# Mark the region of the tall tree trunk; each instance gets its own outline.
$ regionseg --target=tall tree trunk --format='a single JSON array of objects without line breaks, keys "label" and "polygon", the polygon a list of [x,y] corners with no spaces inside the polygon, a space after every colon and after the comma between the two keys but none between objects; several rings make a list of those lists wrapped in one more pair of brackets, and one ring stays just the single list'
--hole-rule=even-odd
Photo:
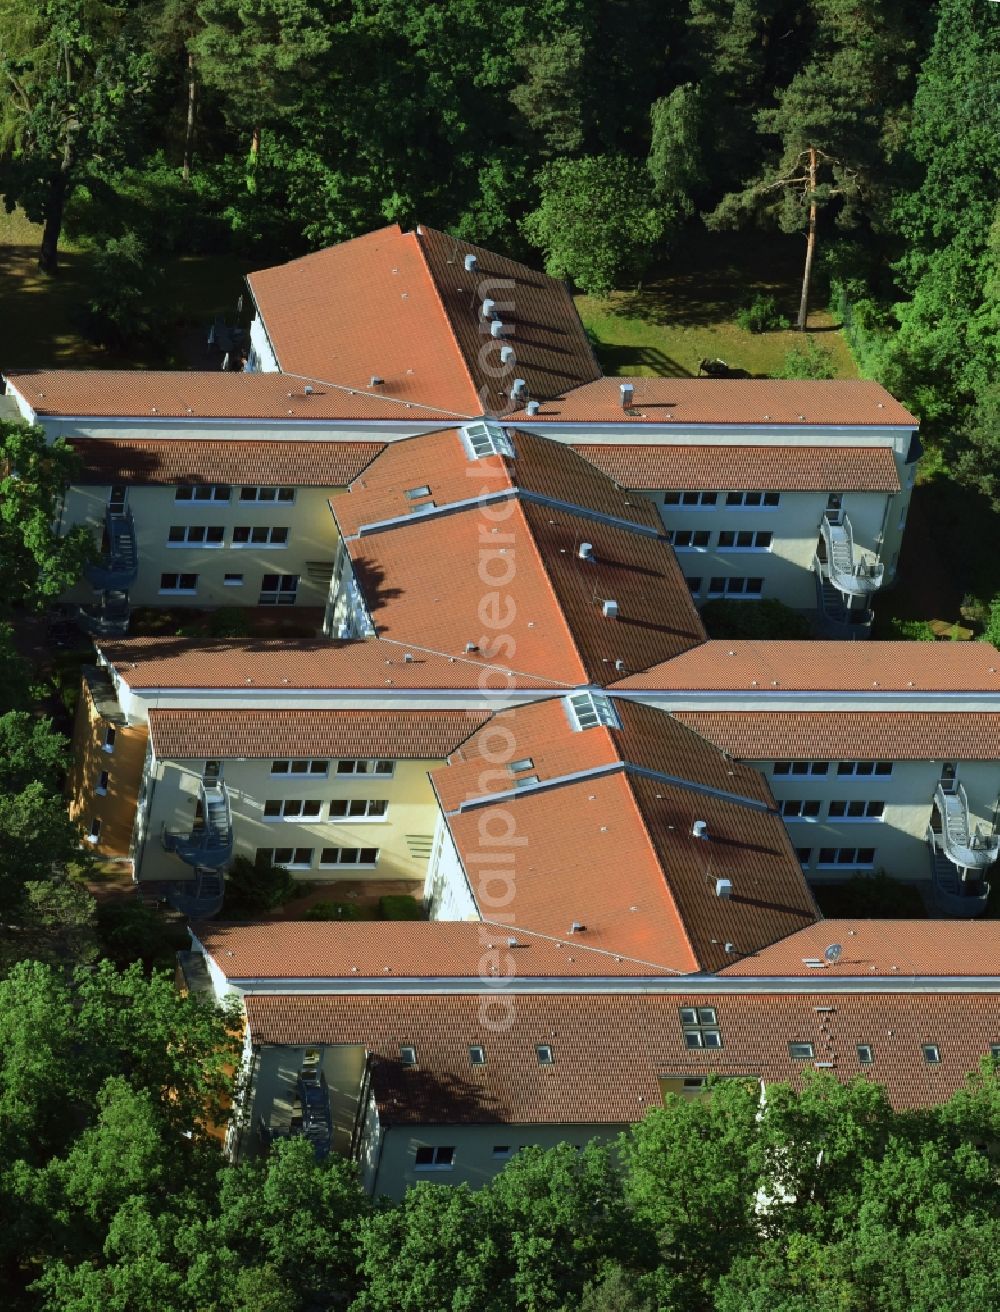
[{"label": "tall tree trunk", "polygon": [[54,275],[58,272],[58,244],[61,233],[71,160],[71,147],[68,140],[64,147],[63,158],[59,169],[51,178],[45,205],[44,222],[38,265],[41,272]]},{"label": "tall tree trunk", "polygon": [[804,331],[807,325],[809,295],[816,242],[817,208],[815,197],[817,181],[817,153],[815,147],[810,146],[808,151],[809,159],[809,212],[806,254],[799,311],[797,321],[797,330]]},{"label": "tall tree trunk", "polygon": [[248,191],[252,194],[256,193],[257,185],[257,171],[261,141],[261,128],[259,124],[255,124],[252,129],[250,150],[247,162],[246,183]]},{"label": "tall tree trunk", "polygon": [[190,182],[191,165],[195,118],[196,90],[195,63],[193,53],[189,51],[187,58],[187,75],[188,79],[187,112],[182,174],[185,185]]}]

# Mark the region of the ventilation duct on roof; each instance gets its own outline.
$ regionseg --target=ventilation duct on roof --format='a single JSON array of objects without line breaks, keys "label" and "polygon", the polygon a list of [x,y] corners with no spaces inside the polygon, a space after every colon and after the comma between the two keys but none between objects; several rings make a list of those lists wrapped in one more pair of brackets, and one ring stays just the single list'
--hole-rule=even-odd
[{"label": "ventilation duct on roof", "polygon": [[515,401],[521,400],[526,395],[527,385],[524,379],[519,378],[514,380],[511,390],[511,399]]},{"label": "ventilation duct on roof", "polygon": [[369,386],[373,388],[381,385],[385,382],[383,378],[377,375],[372,375],[370,378]]},{"label": "ventilation duct on roof", "polygon": [[584,541],[580,543],[578,550],[578,554],[581,559],[590,560],[594,559],[594,549],[592,543]]},{"label": "ventilation duct on roof", "polygon": [[718,878],[715,882],[715,893],[717,897],[724,899],[731,899],[733,888],[731,880],[724,878]]},{"label": "ventilation duct on roof", "polygon": [[692,834],[695,838],[707,840],[709,836],[707,824],[704,820],[695,820],[692,827]]},{"label": "ventilation duct on roof", "polygon": [[476,270],[477,264],[477,258],[475,254],[471,253],[467,253],[464,258],[464,267],[467,272],[472,272]]},{"label": "ventilation duct on roof", "polygon": [[608,618],[617,618],[619,609],[617,601],[613,599],[608,599],[603,601],[602,606],[603,615]]},{"label": "ventilation duct on roof", "polygon": [[504,327],[502,321],[494,319],[491,323],[490,328],[490,333],[493,338],[499,338],[503,335]]},{"label": "ventilation duct on roof", "polygon": [[490,298],[483,299],[481,311],[484,319],[488,320],[492,319],[495,308],[495,301]]},{"label": "ventilation duct on roof", "polygon": [[500,363],[507,364],[513,365],[515,361],[515,354],[514,349],[511,345],[506,345],[501,348],[500,355]]},{"label": "ventilation duct on roof", "polygon": [[621,404],[623,409],[630,409],[633,403],[634,391],[634,385],[627,383],[622,383],[620,386]]},{"label": "ventilation duct on roof", "polygon": [[540,408],[540,402],[536,401],[529,401],[526,407],[526,413],[530,416],[538,415]]}]

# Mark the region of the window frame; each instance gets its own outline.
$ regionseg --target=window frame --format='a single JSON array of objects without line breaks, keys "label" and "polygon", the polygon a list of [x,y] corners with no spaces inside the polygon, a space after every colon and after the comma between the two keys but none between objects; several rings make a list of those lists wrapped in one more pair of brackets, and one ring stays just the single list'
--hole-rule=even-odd
[{"label": "window frame", "polygon": [[811,1061],[815,1060],[815,1045],[813,1041],[797,1040],[799,1041],[789,1041],[788,1045],[789,1059],[796,1061]]},{"label": "window frame", "polygon": [[[380,848],[335,846],[321,848],[317,869],[373,869],[377,867],[380,853]],[[356,853],[356,859],[348,861],[340,859],[332,860],[328,859],[329,853]],[[364,853],[371,853],[373,857],[369,860],[364,859]]]},{"label": "window frame", "polygon": [[[388,799],[366,798],[334,798],[329,801],[325,820],[335,823],[385,823],[388,819]],[[351,807],[363,805],[366,809],[363,814],[351,813]],[[345,806],[345,813],[341,815],[334,812],[334,807]],[[381,811],[372,813],[370,807],[382,807]]]},{"label": "window frame", "polygon": [[[185,505],[200,506],[219,504],[229,504],[231,500],[232,485],[196,483],[197,484],[180,484],[175,487],[174,501]],[[194,495],[195,491],[202,488],[207,488],[211,494],[206,497],[198,497]],[[190,495],[181,495],[186,492]],[[224,491],[224,496],[220,495]]]},{"label": "window frame", "polygon": [[[225,525],[168,525],[168,535],[165,545],[166,549],[185,549],[196,548],[213,550],[225,548]],[[201,532],[202,538],[189,536]],[[178,538],[173,536],[176,532],[183,535]],[[212,539],[208,537],[210,533],[214,535]]]},{"label": "window frame", "polygon": [[[420,1145],[415,1148],[414,1171],[449,1171],[453,1169],[455,1164],[456,1145]],[[419,1161],[420,1154],[430,1154],[430,1160]],[[442,1156],[447,1153],[447,1157]]]},{"label": "window frame", "polygon": [[[231,536],[231,549],[236,550],[282,550],[288,548],[290,541],[290,527],[279,525],[253,525],[239,524],[233,526]],[[255,540],[254,534],[266,534],[265,540]],[[273,540],[273,534],[282,534],[285,536],[277,541]]]}]

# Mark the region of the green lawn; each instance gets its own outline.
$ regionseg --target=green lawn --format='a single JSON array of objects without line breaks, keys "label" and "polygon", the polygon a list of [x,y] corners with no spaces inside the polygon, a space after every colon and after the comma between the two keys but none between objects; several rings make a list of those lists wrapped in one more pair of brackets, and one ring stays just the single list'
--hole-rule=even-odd
[{"label": "green lawn", "polygon": [[9,215],[0,208],[0,301],[5,309],[0,322],[0,370],[41,367],[82,368],[181,368],[204,363],[198,358],[212,320],[220,311],[232,319],[249,264],[231,256],[180,257],[169,262],[162,305],[168,324],[166,351],[138,344],[132,349],[109,351],[89,342],[78,328],[78,315],[93,279],[90,253],[66,240],[60,246],[61,272],[54,278],[40,273],[37,266],[41,228],[30,223],[19,210]]},{"label": "green lawn", "polygon": [[[575,299],[582,320],[595,338],[598,357],[606,374],[683,377],[696,375],[700,359],[717,357],[755,376],[771,376],[778,371],[789,348],[802,340],[794,330],[753,335],[742,330],[733,322],[736,311],[758,294],[772,294],[786,318],[793,322],[797,310],[801,275],[802,243],[798,238],[752,232],[733,234],[708,234],[695,230],[680,241],[670,262],[653,273],[636,290],[616,292],[607,301],[582,295]],[[839,377],[856,377],[858,372],[844,339],[817,293],[809,321],[809,330],[831,354]]]}]

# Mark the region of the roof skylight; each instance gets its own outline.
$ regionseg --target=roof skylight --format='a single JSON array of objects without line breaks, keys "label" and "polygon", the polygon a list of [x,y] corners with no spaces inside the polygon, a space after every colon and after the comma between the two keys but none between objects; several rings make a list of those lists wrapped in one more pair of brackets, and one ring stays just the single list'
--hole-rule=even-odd
[{"label": "roof skylight", "polygon": [[477,459],[495,455],[514,457],[515,453],[511,438],[502,425],[492,420],[481,420],[461,427],[460,432],[466,449],[473,459]]},{"label": "roof skylight", "polygon": [[569,695],[564,699],[571,725],[576,730],[582,730],[602,725],[609,728],[620,729],[621,725],[616,711],[610,699],[602,693],[582,692]]}]

